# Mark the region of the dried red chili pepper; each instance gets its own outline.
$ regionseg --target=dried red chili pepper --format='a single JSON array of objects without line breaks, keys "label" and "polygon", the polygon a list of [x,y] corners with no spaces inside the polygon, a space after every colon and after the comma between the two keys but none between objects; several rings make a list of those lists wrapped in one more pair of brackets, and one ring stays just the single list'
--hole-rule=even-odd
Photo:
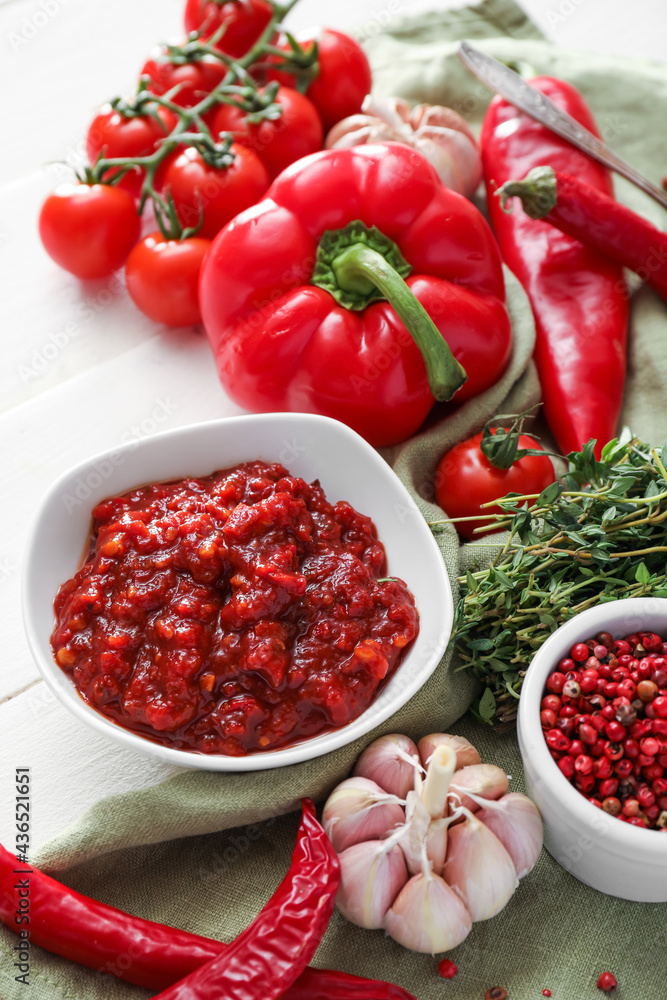
[{"label": "dried red chili pepper", "polygon": [[[15,921],[20,898],[18,894],[22,881],[28,880],[30,896],[30,939],[32,943],[62,957],[130,983],[155,991],[163,990],[217,956],[228,946],[224,943],[140,918],[81,894],[30,866],[21,863],[0,845],[0,921],[17,934],[23,927]],[[307,968],[283,996],[283,1000],[326,1000],[343,995],[349,1000],[413,1000],[412,995],[394,984],[362,978],[335,971]]]},{"label": "dried red chili pepper", "polygon": [[546,221],[561,231],[634,271],[663,297],[667,299],[667,234],[658,229],[647,220],[576,177],[557,171],[546,165],[537,167],[530,171],[523,180],[507,181],[496,193],[503,203],[517,195],[521,200],[524,211],[533,219]]},{"label": "dried red chili pepper", "polygon": [[315,817],[315,808],[313,802],[304,798],[302,818],[290,868],[270,900],[251,924],[219,956],[159,994],[159,1000],[257,1000],[277,1000],[303,971],[314,953],[331,918],[339,881],[339,868],[337,856],[327,836]]},{"label": "dried red chili pepper", "polygon": [[[576,151],[572,146],[498,96],[491,101],[482,129],[481,145],[491,221],[505,261],[527,291],[535,315],[537,335],[535,358],[543,395],[545,416],[562,452],[581,450],[588,439],[597,438],[597,452],[615,433],[623,395],[628,305],[628,295],[620,266],[545,222],[531,220],[519,207],[508,216],[493,192],[510,178],[522,177],[533,167],[547,163],[559,171],[571,173],[604,195],[614,196],[609,173],[597,162]],[[542,76],[529,82],[597,136],[594,119],[578,91],[562,81]]]}]

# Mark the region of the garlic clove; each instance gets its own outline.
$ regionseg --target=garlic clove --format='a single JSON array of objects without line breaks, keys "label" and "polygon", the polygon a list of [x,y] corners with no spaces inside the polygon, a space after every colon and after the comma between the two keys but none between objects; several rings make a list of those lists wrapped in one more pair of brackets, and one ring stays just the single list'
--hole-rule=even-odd
[{"label": "garlic clove", "polygon": [[457,112],[450,108],[443,106],[423,104],[419,104],[412,109],[409,119],[411,124],[415,131],[426,128],[439,127],[461,132],[475,147],[477,144],[474,134],[467,121]]},{"label": "garlic clove", "polygon": [[388,794],[375,782],[363,777],[351,777],[338,785],[325,804],[322,819],[322,824],[337,853],[340,853],[349,847],[362,841],[376,839],[390,832],[405,822],[405,813],[398,797]]},{"label": "garlic clove", "polygon": [[387,849],[387,843],[380,840],[372,840],[350,846],[339,855],[340,871],[340,882],[335,904],[346,919],[363,928],[372,929],[383,927],[386,913],[409,877],[402,851],[396,844]]},{"label": "garlic clove", "polygon": [[404,799],[415,784],[415,776],[421,768],[418,750],[413,741],[403,734],[389,734],[376,740],[368,746],[360,756],[352,774],[367,778],[375,782],[387,792]]},{"label": "garlic clove", "polygon": [[443,871],[444,877],[453,890],[461,897],[474,921],[486,920],[498,913],[507,903],[518,885],[517,874],[510,854],[492,831],[477,819],[469,810],[465,810],[466,818],[463,823],[452,826],[449,832],[447,857]]},{"label": "garlic clove", "polygon": [[519,879],[530,872],[538,860],[543,844],[543,824],[539,811],[533,802],[525,795],[513,792],[502,797],[490,807],[482,808],[476,815],[478,820],[494,833],[506,849],[511,857]]},{"label": "garlic clove", "polygon": [[509,779],[503,770],[495,765],[487,764],[476,764],[462,769],[456,772],[450,785],[449,806],[451,813],[461,804],[474,813],[480,806],[465,794],[468,790],[481,798],[493,800],[498,799],[508,791]]},{"label": "garlic clove", "polygon": [[406,882],[386,914],[384,925],[387,932],[393,939],[405,947],[418,952],[433,954],[454,948],[466,938],[472,927],[471,915],[460,898],[439,875],[423,871],[411,878]]},{"label": "garlic clove", "polygon": [[443,745],[451,746],[456,754],[456,766],[457,770],[470,765],[481,763],[481,758],[475,747],[464,737],[451,734],[435,733],[423,737],[417,745],[418,752],[425,767],[427,766],[436,747]]},{"label": "garlic clove", "polygon": [[380,118],[373,118],[362,115],[354,115],[340,121],[330,130],[325,139],[324,148],[348,148],[353,146],[381,141],[401,141],[402,137],[388,124]]},{"label": "garlic clove", "polygon": [[409,125],[408,132],[412,131],[413,127],[411,123],[411,108],[408,102],[401,98],[393,97],[381,99],[369,94],[364,99],[362,106],[362,112],[370,116],[378,117],[398,131],[405,125]]}]

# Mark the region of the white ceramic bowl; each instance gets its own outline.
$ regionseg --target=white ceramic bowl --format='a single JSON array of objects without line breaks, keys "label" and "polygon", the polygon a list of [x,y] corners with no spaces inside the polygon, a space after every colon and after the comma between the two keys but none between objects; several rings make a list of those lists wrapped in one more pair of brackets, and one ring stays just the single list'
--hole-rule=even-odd
[{"label": "white ceramic bowl", "polygon": [[550,755],[540,726],[540,704],[547,678],[574,643],[588,639],[601,631],[609,631],[616,640],[636,631],[654,631],[664,636],[667,632],[667,598],[638,598],[609,602],[584,611],[559,628],[543,645],[532,660],[522,687],[518,716],[518,734],[528,792],[541,810],[545,825],[545,846],[555,859],[578,879],[602,892],[628,900],[644,902],[667,902],[667,834],[632,826],[606,814],[592,804],[567,781]]},{"label": "white ceramic bowl", "polygon": [[[395,713],[427,680],[443,655],[452,629],[453,603],[446,569],[432,533],[403,485],[379,454],[351,429],[337,421],[316,415],[280,413],[227,418],[169,431],[94,457],[59,477],[44,498],[29,539],[23,579],[23,615],[29,646],[43,677],[59,699],[75,716],[123,746],[176,765],[211,770],[254,770],[292,764],[327,753],[363,735]],[[388,574],[404,579],[413,594],[420,616],[420,633],[396,672],[370,707],[356,720],[342,728],[286,748],[240,758],[168,749],[119,726],[89,706],[80,696],[71,680],[54,662],[49,640],[54,626],[53,601],[59,586],[77,571],[88,543],[92,508],[103,499],[147,482],[200,476],[253,459],[281,462],[289,471],[310,481],[319,479],[329,501],[346,500],[373,519],[387,554]]]}]

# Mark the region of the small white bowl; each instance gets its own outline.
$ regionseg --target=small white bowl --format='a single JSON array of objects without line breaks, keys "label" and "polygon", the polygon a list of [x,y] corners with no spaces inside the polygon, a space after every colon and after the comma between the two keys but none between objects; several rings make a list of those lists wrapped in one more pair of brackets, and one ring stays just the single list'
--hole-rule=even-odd
[{"label": "small white bowl", "polygon": [[631,826],[590,804],[563,775],[549,753],[540,724],[540,705],[548,676],[575,643],[593,637],[600,631],[609,631],[616,640],[637,631],[654,631],[663,636],[667,633],[667,599],[646,597],[608,602],[584,611],[559,628],[544,644],[533,658],[523,683],[518,714],[518,738],[524,766],[527,789],[542,813],[545,825],[545,846],[555,859],[579,880],[604,893],[629,900],[643,902],[667,902],[667,834]]},{"label": "small white bowl", "polygon": [[[329,418],[308,414],[276,413],[227,418],[165,432],[93,457],[60,477],[45,496],[30,534],[23,578],[23,618],[30,649],[43,677],[60,701],[78,718],[125,747],[175,765],[208,770],[241,771],[271,768],[300,762],[327,753],[362,736],[394,714],[427,681],[444,653],[452,628],[453,604],[447,571],[432,533],[403,485],[377,451],[347,426]],[[281,462],[291,472],[309,481],[319,479],[329,501],[346,500],[373,520],[387,555],[387,574],[402,578],[413,593],[420,616],[420,633],[390,681],[367,710],[347,726],[283,749],[240,757],[204,754],[164,747],[114,723],[83,701],[70,678],[54,662],[49,640],[54,627],[53,601],[59,586],[76,572],[86,551],[93,507],[106,497],[120,494],[143,483],[207,475],[217,470],[255,459]]]}]

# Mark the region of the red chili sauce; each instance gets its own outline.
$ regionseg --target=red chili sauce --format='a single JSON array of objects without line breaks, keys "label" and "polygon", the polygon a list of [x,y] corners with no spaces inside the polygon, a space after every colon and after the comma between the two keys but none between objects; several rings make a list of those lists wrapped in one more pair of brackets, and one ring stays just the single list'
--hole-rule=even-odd
[{"label": "red chili sauce", "polygon": [[371,520],[344,502],[328,503],[321,486],[290,475],[281,465],[254,461],[201,478],[146,485],[96,506],[89,554],[82,568],[60,588],[54,603],[57,625],[51,638],[55,659],[90,705],[124,727],[172,748],[231,755],[274,749],[347,724],[367,708],[418,632],[418,616],[412,596],[403,581],[378,579],[385,573],[385,553]]}]

